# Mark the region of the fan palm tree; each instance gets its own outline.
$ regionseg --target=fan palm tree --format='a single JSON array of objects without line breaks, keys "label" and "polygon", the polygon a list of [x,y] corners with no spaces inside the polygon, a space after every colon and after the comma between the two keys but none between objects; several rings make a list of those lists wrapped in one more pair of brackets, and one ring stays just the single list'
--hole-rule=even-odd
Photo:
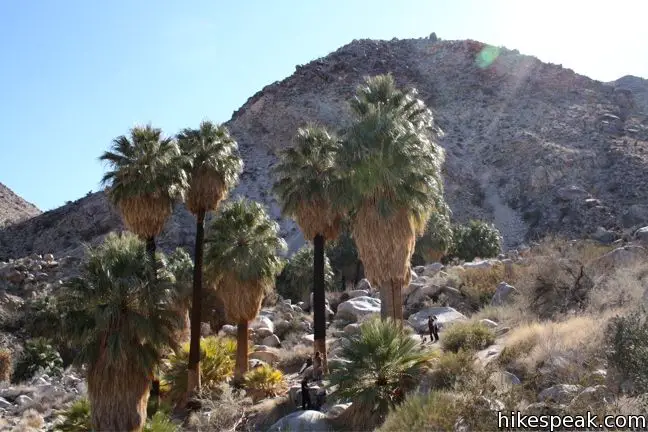
[{"label": "fan palm tree", "polygon": [[441,166],[444,160],[444,150],[432,140],[436,132],[431,113],[412,91],[406,92],[397,89],[391,76],[383,75],[367,79],[358,89],[356,97],[351,103],[354,121],[347,131],[338,159],[346,175],[344,191],[336,194],[337,200],[341,205],[353,211],[352,233],[368,278],[381,288],[381,316],[402,320],[402,287],[410,282],[410,261],[417,236],[421,235],[431,212],[444,206]]},{"label": "fan palm tree", "polygon": [[237,183],[243,164],[238,154],[238,146],[225,126],[217,125],[208,121],[202,121],[198,129],[185,129],[178,134],[178,141],[182,152],[186,159],[189,187],[186,196],[186,206],[196,217],[195,260],[194,264],[190,348],[188,366],[188,394],[200,388],[200,334],[201,326],[204,223],[206,213],[215,209]]},{"label": "fan palm tree", "polygon": [[427,263],[440,261],[452,247],[453,241],[453,231],[449,216],[449,209],[440,209],[432,212],[426,226],[425,233],[416,241],[415,252],[418,255]]},{"label": "fan palm tree", "polygon": [[161,130],[148,125],[131,128],[130,136],[121,135],[113,140],[111,150],[106,152],[100,157],[100,161],[107,161],[113,170],[107,172],[101,182],[109,187],[107,192],[110,199],[119,210],[127,228],[146,241],[146,247],[152,263],[155,263],[155,237],[160,234],[173,209],[174,202],[182,197],[187,185],[186,174],[182,168],[182,158],[178,145],[173,139],[163,136]]},{"label": "fan palm tree", "polygon": [[340,177],[336,165],[336,158],[340,147],[339,140],[321,127],[309,126],[298,129],[294,145],[286,149],[281,156],[280,162],[276,169],[278,179],[274,187],[282,206],[282,212],[296,220],[306,238],[312,240],[314,246],[313,277],[314,351],[322,354],[324,372],[327,368],[326,355],[325,241],[334,240],[338,234],[342,215],[332,204],[331,194]]},{"label": "fan palm tree", "polygon": [[[155,269],[156,263],[155,255],[156,249],[155,237],[159,235],[172,212],[175,201],[182,198],[185,190],[188,185],[185,171],[183,169],[183,159],[177,144],[173,139],[163,136],[161,129],[148,125],[131,128],[130,137],[123,135],[114,139],[111,150],[104,153],[99,159],[109,163],[112,169],[103,176],[102,183],[108,186],[108,197],[119,210],[127,228],[145,241],[151,264],[151,277],[155,277],[156,273]],[[155,399],[159,398],[159,380],[155,377],[152,392]]]},{"label": "fan palm tree", "polygon": [[286,250],[286,242],[278,236],[278,224],[271,220],[262,206],[256,202],[244,200],[237,200],[224,206],[211,223],[206,239],[205,264],[205,275],[209,284],[215,289],[223,304],[227,319],[238,324],[237,339],[237,352],[235,370],[235,380],[241,381],[248,368],[248,323],[258,315],[264,297],[273,287],[276,277],[282,268],[283,262],[279,254]]},{"label": "fan palm tree", "polygon": [[140,431],[146,421],[149,392],[155,366],[159,364],[164,350],[175,345],[175,333],[182,324],[182,316],[173,307],[176,287],[173,275],[164,268],[159,268],[157,278],[151,279],[149,258],[144,242],[131,234],[110,234],[102,245],[90,251],[81,276],[73,279],[65,289],[66,314],[64,318],[66,334],[80,349],[74,362],[87,367],[88,396],[92,407],[92,423],[94,430]]},{"label": "fan palm tree", "polygon": [[390,319],[384,320],[373,319],[363,322],[359,333],[348,338],[341,339],[341,350],[340,357],[343,361],[331,370],[330,379],[330,387],[338,387],[332,394],[334,399],[353,401],[352,407],[337,420],[351,430],[372,430],[383,421],[388,411],[404,400],[406,393],[416,387],[424,371],[430,366],[435,354],[427,350],[411,337],[410,332]]}]

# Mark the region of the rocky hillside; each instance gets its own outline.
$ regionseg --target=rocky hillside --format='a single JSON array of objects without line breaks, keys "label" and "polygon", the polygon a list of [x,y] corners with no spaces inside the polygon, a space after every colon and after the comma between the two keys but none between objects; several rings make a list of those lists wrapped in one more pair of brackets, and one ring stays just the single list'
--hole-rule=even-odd
[{"label": "rocky hillside", "polygon": [[618,88],[630,90],[633,94],[638,109],[644,113],[648,113],[648,80],[635,76],[627,75],[611,83],[613,85]]},{"label": "rocky hillside", "polygon": [[41,212],[37,207],[23,199],[3,184],[0,182],[0,229],[7,226],[30,218],[39,215]]},{"label": "rocky hillside", "polygon": [[[434,111],[445,135],[441,143],[447,151],[445,178],[447,199],[458,222],[477,217],[495,222],[510,247],[551,232],[580,238],[603,232],[610,239],[648,223],[648,118],[635,101],[634,89],[598,82],[555,65],[505,49],[496,49],[475,41],[441,41],[434,38],[384,41],[356,40],[321,59],[296,68],[294,75],[265,87],[234,113],[228,125],[239,142],[246,166],[240,184],[232,195],[243,195],[266,203],[282,226],[282,232],[293,251],[304,242],[293,222],[281,220],[277,204],[270,192],[271,174],[278,150],[289,145],[297,127],[311,120],[337,129],[349,120],[347,102],[364,76],[392,72],[400,86],[414,86]],[[61,208],[0,231],[0,259],[39,253],[74,253],[82,242],[92,242],[111,230],[121,228],[120,220],[101,194],[94,194]],[[161,239],[162,248],[192,244],[193,218],[180,205]]]}]

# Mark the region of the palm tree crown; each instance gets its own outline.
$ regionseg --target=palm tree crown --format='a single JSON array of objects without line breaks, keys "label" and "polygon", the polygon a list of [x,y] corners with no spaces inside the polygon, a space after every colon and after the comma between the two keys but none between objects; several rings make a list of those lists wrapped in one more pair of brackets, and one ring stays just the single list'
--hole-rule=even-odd
[{"label": "palm tree crown", "polygon": [[273,286],[276,275],[282,270],[283,262],[279,254],[285,251],[287,247],[285,241],[278,235],[279,229],[278,224],[270,219],[263,206],[259,203],[247,200],[236,200],[225,205],[211,223],[206,240],[205,260],[206,264],[205,273],[210,282],[221,294],[228,315],[234,320],[253,319],[258,312],[263,297]]},{"label": "palm tree crown", "polygon": [[149,125],[133,127],[130,132],[130,136],[120,136],[113,140],[112,148],[101,156],[100,160],[107,161],[113,168],[103,176],[102,182],[109,186],[108,195],[112,202],[119,207],[127,227],[132,231],[145,238],[155,237],[160,233],[166,220],[172,211],[173,202],[182,196],[187,186],[187,178],[182,166],[182,158],[177,144],[172,138],[162,137],[162,130]]},{"label": "palm tree crown", "polygon": [[299,129],[294,140],[294,145],[283,151],[278,165],[275,170],[278,179],[274,186],[274,190],[282,204],[282,214],[295,218],[306,238],[311,240],[318,234],[322,234],[328,240],[335,238],[338,232],[340,220],[340,215],[331,204],[332,190],[340,178],[336,163],[337,154],[340,149],[340,143],[338,139],[324,128],[315,126],[309,126]]},{"label": "palm tree crown", "polygon": [[178,141],[186,163],[186,170],[189,176],[189,187],[186,200],[187,206],[192,213],[196,214],[200,211],[207,211],[215,209],[219,202],[226,197],[228,191],[237,184],[243,165],[242,161],[239,156],[237,143],[231,136],[227,128],[208,121],[203,121],[198,129],[185,129],[178,134]]}]

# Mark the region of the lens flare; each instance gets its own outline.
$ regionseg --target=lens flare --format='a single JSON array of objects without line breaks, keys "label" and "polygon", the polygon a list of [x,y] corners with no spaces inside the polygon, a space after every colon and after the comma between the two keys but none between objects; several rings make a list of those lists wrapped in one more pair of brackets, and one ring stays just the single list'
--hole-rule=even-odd
[{"label": "lens flare", "polygon": [[499,56],[500,50],[498,47],[492,46],[487,45],[478,53],[475,60],[478,67],[482,69],[486,68],[492,64],[496,59]]}]

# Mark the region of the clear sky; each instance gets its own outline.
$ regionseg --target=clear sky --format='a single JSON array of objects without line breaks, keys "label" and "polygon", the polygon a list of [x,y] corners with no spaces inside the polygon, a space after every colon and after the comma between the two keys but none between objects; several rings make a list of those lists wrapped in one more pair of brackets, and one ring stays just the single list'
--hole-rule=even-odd
[{"label": "clear sky", "polygon": [[442,39],[473,39],[518,50],[602,81],[613,80],[627,74],[648,77],[647,32],[648,1],[522,0],[321,0],[242,0],[236,1],[194,0],[0,0],[0,181],[45,211],[97,190],[104,168],[96,158],[110,146],[112,138],[125,133],[135,124],[149,122],[172,135],[182,127],[196,127],[202,118],[223,122],[252,95],[266,85],[293,74],[295,66],[325,55],[356,38],[386,39],[427,37],[433,30]]}]

